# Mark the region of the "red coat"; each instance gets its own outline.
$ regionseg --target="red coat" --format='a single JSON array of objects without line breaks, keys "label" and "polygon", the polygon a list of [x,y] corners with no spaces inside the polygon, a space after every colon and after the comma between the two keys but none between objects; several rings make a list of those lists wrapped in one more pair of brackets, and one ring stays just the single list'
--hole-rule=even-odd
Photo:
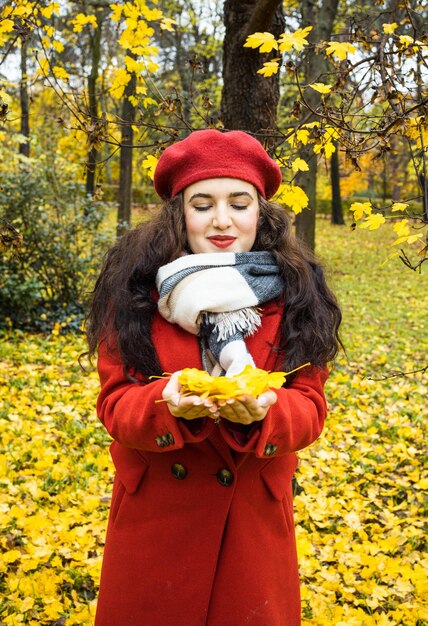
[{"label": "red coat", "polygon": [[[99,358],[99,371],[102,387],[97,406],[99,416],[113,439],[111,452],[116,471],[103,564],[95,626],[298,626],[300,622],[300,600],[293,518],[291,480],[297,464],[296,451],[312,443],[321,433],[326,413],[323,389],[326,372],[313,368],[304,368],[289,388],[277,390],[278,401],[248,437],[238,432],[233,424],[224,420],[218,425],[210,418],[186,422],[171,415],[165,403],[154,403],[161,398],[165,380],[157,380],[147,385],[129,382],[124,375],[121,363],[101,347]],[[164,372],[172,372],[187,367],[202,368],[197,338],[157,316],[153,325],[153,337]],[[273,369],[274,357],[271,347],[278,338],[282,307],[274,302],[263,306],[262,327],[246,343],[258,367]]]}]

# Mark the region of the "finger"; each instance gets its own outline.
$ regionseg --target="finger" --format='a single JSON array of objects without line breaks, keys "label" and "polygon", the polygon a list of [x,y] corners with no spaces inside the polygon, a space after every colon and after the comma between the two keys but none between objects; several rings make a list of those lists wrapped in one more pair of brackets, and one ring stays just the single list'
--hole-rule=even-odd
[{"label": "finger", "polygon": [[162,398],[168,402],[177,405],[180,399],[180,390],[181,386],[178,381],[178,378],[182,371],[178,371],[173,373],[164,388],[162,394]]}]

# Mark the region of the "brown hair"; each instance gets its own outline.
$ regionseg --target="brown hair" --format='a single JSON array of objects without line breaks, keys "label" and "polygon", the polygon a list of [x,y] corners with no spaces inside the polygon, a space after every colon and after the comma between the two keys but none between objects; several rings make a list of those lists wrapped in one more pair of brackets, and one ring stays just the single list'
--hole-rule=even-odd
[{"label": "brown hair", "polygon": [[[94,355],[100,342],[114,336],[126,370],[140,373],[145,376],[162,374],[155,348],[151,339],[151,324],[157,307],[154,297],[156,275],[159,267],[178,258],[187,247],[182,194],[166,201],[159,213],[152,219],[125,233],[107,253],[94,290],[88,319],[87,332],[90,356]],[[311,253],[294,237],[290,218],[281,206],[259,197],[260,214],[258,230],[253,250],[268,250],[275,256],[284,284],[284,310],[280,345],[275,347],[278,352],[279,365],[287,371],[307,361],[320,368],[335,357],[341,344],[338,335],[341,313],[335,297],[327,286],[322,268]]]}]

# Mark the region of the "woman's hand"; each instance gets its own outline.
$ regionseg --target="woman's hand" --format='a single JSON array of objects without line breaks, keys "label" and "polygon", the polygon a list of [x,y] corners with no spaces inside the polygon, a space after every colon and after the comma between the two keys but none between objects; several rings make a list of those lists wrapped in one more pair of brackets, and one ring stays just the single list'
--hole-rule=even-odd
[{"label": "woman's hand", "polygon": [[248,425],[264,419],[269,409],[277,400],[277,396],[274,391],[270,390],[256,398],[246,395],[239,398],[219,402],[218,411],[221,417],[233,422]]},{"label": "woman's hand", "polygon": [[207,400],[202,400],[198,395],[184,396],[180,396],[180,385],[178,380],[181,370],[172,374],[170,379],[164,389],[162,395],[163,399],[167,402],[168,409],[174,417],[179,417],[190,420],[206,417],[217,418],[220,416],[217,405],[212,402]]}]

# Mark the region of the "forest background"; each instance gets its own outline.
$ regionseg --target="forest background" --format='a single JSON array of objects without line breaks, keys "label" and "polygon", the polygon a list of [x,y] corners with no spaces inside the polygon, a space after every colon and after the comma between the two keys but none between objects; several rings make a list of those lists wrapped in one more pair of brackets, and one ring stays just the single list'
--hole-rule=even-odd
[{"label": "forest background", "polygon": [[108,439],[94,418],[97,379],[90,371],[84,388],[76,357],[84,350],[82,325],[87,301],[106,249],[128,226],[150,216],[159,207],[150,182],[158,157],[166,146],[197,128],[240,129],[253,133],[280,163],[285,179],[276,199],[293,215],[297,235],[318,252],[329,268],[345,314],[343,335],[348,352],[337,361],[328,385],[331,416],[325,438],[301,455],[295,503],[303,588],[304,621],[310,624],[396,624],[421,626],[428,622],[424,595],[427,562],[422,527],[426,489],[423,419],[426,414],[426,276],[428,208],[427,165],[427,3],[329,0],[294,2],[261,0],[121,2],[102,0],[0,1],[0,325],[1,331],[0,430],[4,452],[0,454],[0,480],[7,497],[1,508],[0,620],[2,624],[91,624],[95,600],[112,472],[107,450]]}]

